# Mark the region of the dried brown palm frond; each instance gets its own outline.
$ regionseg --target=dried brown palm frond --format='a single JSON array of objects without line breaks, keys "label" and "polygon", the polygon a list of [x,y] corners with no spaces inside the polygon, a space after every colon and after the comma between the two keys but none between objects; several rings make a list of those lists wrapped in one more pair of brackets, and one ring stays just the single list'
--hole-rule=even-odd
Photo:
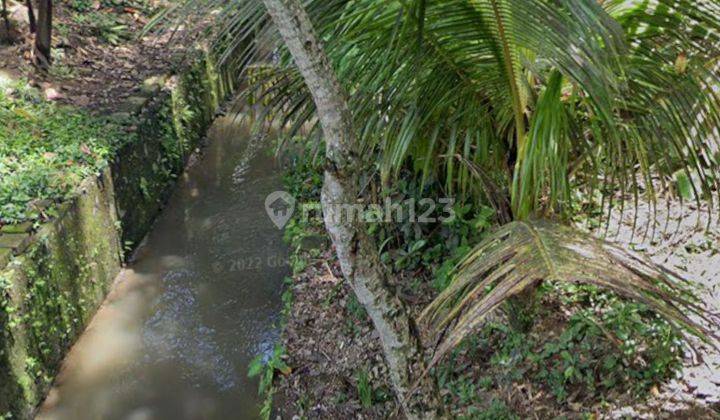
[{"label": "dried brown palm frond", "polygon": [[683,280],[678,275],[639,256],[628,252],[610,243],[568,226],[545,220],[540,221],[515,222],[504,225],[476,247],[456,269],[454,281],[426,308],[421,317],[422,323],[433,337],[444,337],[438,346],[430,366],[434,365],[481,325],[489,314],[509,299],[536,285],[538,281],[552,281],[595,285],[612,291],[623,297],[642,303],[687,335],[694,335],[707,342],[718,339],[706,326],[716,322],[708,312],[696,302],[682,285]]}]

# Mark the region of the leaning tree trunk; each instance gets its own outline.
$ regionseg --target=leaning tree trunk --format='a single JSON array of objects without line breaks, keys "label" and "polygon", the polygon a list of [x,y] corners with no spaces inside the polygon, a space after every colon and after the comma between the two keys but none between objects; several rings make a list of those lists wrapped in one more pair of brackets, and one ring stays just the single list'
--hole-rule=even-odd
[{"label": "leaning tree trunk", "polygon": [[424,357],[412,320],[403,304],[387,284],[387,274],[380,261],[376,245],[357,220],[350,215],[343,221],[342,204],[351,205],[357,202],[359,195],[358,174],[361,167],[357,149],[357,141],[351,115],[344,94],[307,14],[299,0],[263,0],[272,18],[302,75],[315,103],[325,139],[327,162],[321,199],[326,227],[335,246],[344,276],[351,286],[359,301],[367,311],[379,335],[395,391],[408,418],[429,418],[438,416],[443,412],[433,379],[424,375]]},{"label": "leaning tree trunk", "polygon": [[51,62],[51,47],[52,25],[52,0],[40,0],[38,10],[38,25],[35,40],[35,60],[37,65],[42,68],[48,68]]},{"label": "leaning tree trunk", "polygon": [[11,26],[9,17],[9,13],[7,7],[7,0],[2,0],[2,13],[4,22],[5,36],[6,40],[10,41],[11,39]]},{"label": "leaning tree trunk", "polygon": [[33,7],[32,0],[26,0],[26,4],[28,16],[29,26],[30,33],[32,34],[36,33],[37,29],[37,26]]}]

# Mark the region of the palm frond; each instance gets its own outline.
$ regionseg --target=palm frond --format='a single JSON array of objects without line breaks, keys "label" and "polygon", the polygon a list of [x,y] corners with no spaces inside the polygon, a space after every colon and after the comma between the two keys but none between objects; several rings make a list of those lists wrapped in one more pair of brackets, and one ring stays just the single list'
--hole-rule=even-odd
[{"label": "palm frond", "polygon": [[[586,197],[599,190],[606,199],[601,205],[606,215],[646,199],[654,205],[675,174],[684,172],[698,200],[714,201],[720,189],[720,90],[720,48],[720,7],[715,0],[406,0],[305,0],[305,4],[350,101],[363,154],[388,184],[405,168],[414,168],[419,179],[444,183],[448,194],[480,200],[502,191],[512,192],[513,217],[519,219],[546,214],[570,215],[573,185],[584,187]],[[301,127],[316,126],[314,105],[291,59],[278,41],[259,0],[203,0],[182,2],[169,14],[188,26],[192,20],[181,16],[212,16],[212,43],[223,59],[261,63],[261,73],[256,66],[238,66],[243,72],[254,71],[246,94],[270,109],[265,114],[294,135]]]},{"label": "palm frond", "polygon": [[491,312],[509,299],[536,285],[540,281],[547,281],[588,284],[598,286],[645,305],[679,329],[706,340],[718,338],[703,323],[717,325],[703,308],[686,295],[680,286],[681,279],[670,271],[659,267],[637,255],[631,254],[609,243],[567,226],[548,221],[514,222],[501,227],[475,248],[456,269],[454,280],[423,312],[421,319],[432,337],[445,337],[436,350],[431,367],[476,330]]},{"label": "palm frond", "polygon": [[535,202],[549,193],[549,200],[557,206],[568,205],[570,201],[567,171],[570,155],[570,138],[569,113],[562,99],[563,76],[558,72],[554,72],[550,77],[537,102],[537,108],[532,117],[526,146],[519,152],[523,159],[518,159],[513,180],[512,197],[516,219],[524,220],[531,216],[536,207]]},{"label": "palm frond", "polygon": [[[628,52],[624,58],[625,84],[621,95],[616,98],[617,116],[610,125],[599,124],[593,151],[586,152],[595,159],[586,171],[605,175],[605,189],[614,190],[614,183],[634,196],[632,200],[637,206],[640,191],[645,190],[645,197],[654,207],[657,195],[655,180],[667,191],[666,180],[680,170],[693,180],[692,187],[699,205],[701,199],[710,201],[710,210],[719,190],[717,155],[720,106],[718,91],[720,79],[717,63],[720,52],[717,46],[720,41],[720,5],[710,0],[688,1],[661,0],[649,1],[611,0],[602,3],[609,15],[624,27]],[[622,199],[620,212],[624,212]],[[618,134],[610,136],[608,131]]]}]

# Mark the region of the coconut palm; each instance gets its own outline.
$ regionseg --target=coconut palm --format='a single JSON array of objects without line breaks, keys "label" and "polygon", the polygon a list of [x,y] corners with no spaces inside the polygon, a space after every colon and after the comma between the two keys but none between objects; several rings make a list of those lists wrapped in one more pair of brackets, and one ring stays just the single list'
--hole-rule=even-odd
[{"label": "coconut palm", "polygon": [[[599,285],[644,303],[684,331],[708,338],[703,309],[680,294],[676,275],[569,226],[579,197],[603,197],[595,203],[607,217],[646,200],[655,209],[661,195],[673,190],[674,179],[685,178],[697,202],[707,201],[711,210],[718,190],[718,163],[720,6],[713,0],[308,0],[302,3],[323,46],[317,54],[326,54],[343,92],[352,120],[345,129],[353,131],[353,156],[367,157],[355,171],[377,169],[386,185],[408,167],[423,181],[440,181],[448,193],[492,204],[502,227],[485,239],[456,269],[455,281],[423,312],[425,331],[442,339],[432,363],[436,362],[481,324],[489,312],[511,298],[531,308],[533,292],[539,281],[581,282]],[[260,47],[256,40],[277,41],[262,4],[254,0],[225,3],[206,0],[207,11],[217,8],[216,45],[229,51],[226,56],[262,64],[247,67],[257,88],[252,93],[291,134],[309,124],[319,130],[325,110],[317,110],[313,86],[292,63],[298,51]],[[272,60],[261,58],[263,51],[279,52]]]},{"label": "coconut palm", "polygon": [[[542,216],[566,217],[572,212],[571,181],[606,191],[618,188],[631,195],[644,189],[646,198],[654,202],[657,196],[655,176],[661,183],[679,170],[686,171],[698,199],[716,190],[715,164],[718,93],[712,87],[717,81],[718,4],[711,2],[634,1],[579,2],[524,0],[471,1],[466,0],[397,2],[320,0],[305,3],[348,94],[365,153],[382,158],[379,166],[385,180],[391,179],[410,160],[423,178],[443,179],[449,192],[485,196],[513,221]],[[272,88],[263,92],[266,102],[284,111],[276,115],[296,128],[314,117],[314,105],[296,69],[282,65],[263,72]]]}]

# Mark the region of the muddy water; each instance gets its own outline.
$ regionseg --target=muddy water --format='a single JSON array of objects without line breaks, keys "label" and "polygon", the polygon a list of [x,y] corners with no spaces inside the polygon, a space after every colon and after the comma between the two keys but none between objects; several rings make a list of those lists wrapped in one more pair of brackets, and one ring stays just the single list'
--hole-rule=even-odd
[{"label": "muddy water", "polygon": [[211,141],[198,162],[181,178],[177,190],[130,266],[121,273],[108,299],[65,361],[55,387],[40,410],[38,419],[208,419],[255,418],[258,414],[257,382],[246,377],[248,363],[257,354],[271,352],[278,335],[276,326],[280,310],[280,291],[283,278],[289,271],[285,263],[287,255],[281,233],[267,217],[264,205],[266,195],[281,188],[278,167],[264,151],[253,152],[248,133],[228,119],[221,119],[211,130]]}]

